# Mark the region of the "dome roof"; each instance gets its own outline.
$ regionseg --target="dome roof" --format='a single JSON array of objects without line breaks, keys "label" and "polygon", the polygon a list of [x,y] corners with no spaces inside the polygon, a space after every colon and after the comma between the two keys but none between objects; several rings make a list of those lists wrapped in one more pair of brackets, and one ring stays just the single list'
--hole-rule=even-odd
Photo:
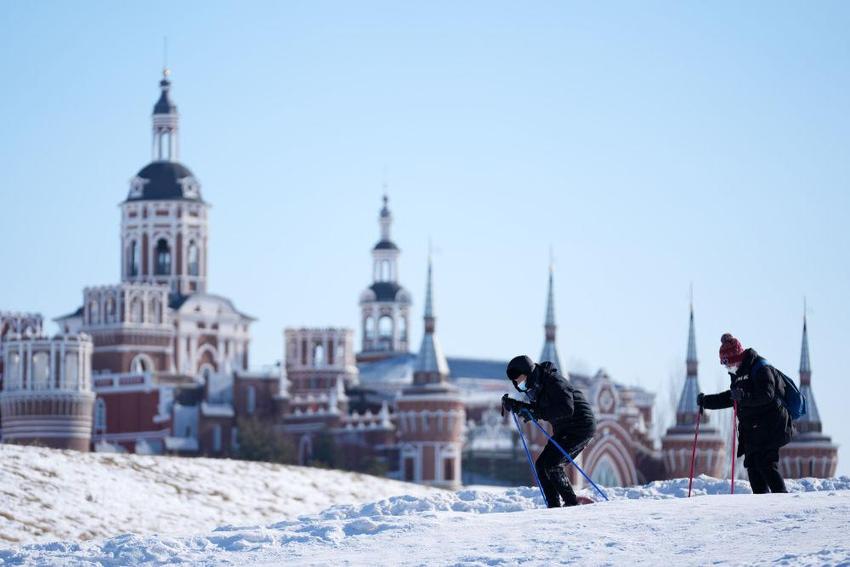
[{"label": "dome roof", "polygon": [[399,250],[396,244],[391,241],[387,240],[381,240],[374,246],[373,250]]},{"label": "dome roof", "polygon": [[369,288],[375,295],[375,301],[384,302],[393,302],[399,300],[398,296],[400,291],[403,292],[403,287],[394,282],[377,282],[372,284]]},{"label": "dome roof", "polygon": [[139,171],[131,183],[131,189],[127,201],[144,200],[183,200],[202,201],[200,193],[200,185],[190,170],[185,166],[177,162],[169,161],[156,161],[149,164]]}]

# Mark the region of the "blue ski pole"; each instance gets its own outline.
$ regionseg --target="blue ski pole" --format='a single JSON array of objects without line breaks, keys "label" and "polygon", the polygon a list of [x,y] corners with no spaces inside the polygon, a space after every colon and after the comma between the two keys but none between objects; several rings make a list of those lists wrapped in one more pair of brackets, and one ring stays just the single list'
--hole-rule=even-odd
[{"label": "blue ski pole", "polygon": [[553,439],[531,414],[528,410],[522,410],[525,411],[532,422],[541,430],[548,440],[554,444],[567,458],[569,461],[599,493],[607,502],[608,498],[607,495],[603,492],[575,462],[569,454],[558,442]]},{"label": "blue ski pole", "polygon": [[516,414],[512,413],[514,421],[527,456],[528,461],[535,478],[537,486],[540,491],[544,503],[548,506],[548,502],[540,484],[539,477],[533,462],[518,420]]}]

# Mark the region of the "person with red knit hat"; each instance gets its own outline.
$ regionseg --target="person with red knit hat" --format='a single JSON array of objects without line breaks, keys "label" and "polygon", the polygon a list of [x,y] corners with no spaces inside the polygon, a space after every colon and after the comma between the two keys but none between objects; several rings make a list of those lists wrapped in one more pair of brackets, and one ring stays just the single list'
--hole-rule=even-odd
[{"label": "person with red knit hat", "polygon": [[707,395],[700,393],[696,400],[701,409],[720,409],[732,407],[736,402],[738,409],[738,442],[737,457],[744,456],[744,466],[747,470],[752,490],[754,494],[788,492],[778,468],[779,449],[790,441],[792,433],[792,420],[783,402],[785,385],[781,375],[752,348],[744,349],[740,341],[729,333],[721,336],[720,361],[730,374],[730,389],[717,394]]}]

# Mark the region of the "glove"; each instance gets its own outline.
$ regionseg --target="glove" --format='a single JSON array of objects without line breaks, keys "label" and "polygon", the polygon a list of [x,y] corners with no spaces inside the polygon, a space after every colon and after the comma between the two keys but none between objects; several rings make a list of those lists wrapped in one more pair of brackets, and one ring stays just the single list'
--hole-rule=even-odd
[{"label": "glove", "polygon": [[704,411],[704,402],[705,394],[701,392],[700,392],[697,397],[697,404],[699,408],[701,415]]},{"label": "glove", "polygon": [[743,389],[739,388],[735,388],[730,390],[731,399],[736,402],[740,402],[744,397],[744,393]]},{"label": "glove", "polygon": [[529,404],[509,397],[506,393],[502,398],[502,415],[504,415],[505,410],[518,415],[523,418],[526,422],[534,416],[531,404]]}]

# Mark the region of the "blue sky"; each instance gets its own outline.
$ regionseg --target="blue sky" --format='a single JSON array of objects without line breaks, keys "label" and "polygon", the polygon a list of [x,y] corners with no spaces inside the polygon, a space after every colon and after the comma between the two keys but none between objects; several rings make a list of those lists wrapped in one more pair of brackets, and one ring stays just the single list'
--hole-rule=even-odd
[{"label": "blue sky", "polygon": [[163,62],[162,37],[168,36],[174,98],[181,113],[181,157],[201,181],[204,198],[211,203],[210,288],[255,317],[252,364],[279,360],[284,326],[357,325],[359,292],[369,284],[382,185],[386,178],[395,219],[394,238],[403,250],[400,277],[415,301],[414,344],[418,345],[428,242],[434,241],[435,298],[439,335],[448,354],[500,358],[541,351],[549,248],[554,248],[560,355],[573,371],[606,368],[615,379],[661,392],[684,375],[689,284],[694,284],[702,389],[714,390],[724,379],[716,357],[721,333],[731,331],[794,377],[799,361],[803,297],[808,297],[814,391],[829,433],[842,445],[840,472],[850,474],[850,423],[841,419],[847,394],[845,352],[849,342],[850,135],[850,5],[838,2],[625,2],[621,3],[409,2],[128,3],[7,2],[0,5],[0,100],[3,233],[0,308],[39,311],[52,318],[78,307],[83,287],[119,280],[119,203],[126,195],[129,180],[150,158],[150,115]]}]

